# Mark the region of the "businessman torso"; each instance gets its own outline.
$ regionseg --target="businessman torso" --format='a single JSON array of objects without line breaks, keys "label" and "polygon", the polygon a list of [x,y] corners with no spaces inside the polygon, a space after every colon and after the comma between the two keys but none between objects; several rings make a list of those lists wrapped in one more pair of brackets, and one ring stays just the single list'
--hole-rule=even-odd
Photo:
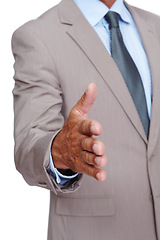
[{"label": "businessman torso", "polygon": [[[29,133],[25,139],[26,144],[34,137],[38,139],[44,136],[43,132],[58,131],[62,126],[70,111],[90,82],[94,82],[98,89],[98,97],[89,115],[90,118],[99,121],[104,128],[100,139],[106,144],[106,152],[109,161],[107,167],[107,181],[100,183],[85,175],[77,182],[73,182],[68,191],[63,190],[51,193],[49,225],[49,234],[48,239],[94,239],[122,240],[160,239],[160,183],[159,179],[160,173],[160,136],[159,132],[160,122],[160,98],[159,94],[160,84],[160,71],[159,67],[160,47],[160,34],[159,30],[160,22],[158,17],[127,5],[139,30],[148,58],[152,74],[153,94],[152,112],[149,141],[147,141],[144,130],[128,90],[121,75],[114,62],[101,41],[72,0],[64,0],[56,7],[50,10],[38,19],[23,26],[15,36],[21,35],[25,44],[20,44],[22,48],[31,51],[30,55],[22,54],[21,63],[28,59],[28,63],[23,65],[19,72],[20,67],[18,63],[15,79],[23,79],[23,87],[16,86],[14,92],[15,96],[21,95],[21,99],[24,104],[24,110],[25,125],[28,126]],[[24,127],[22,122],[17,128],[18,141],[16,155],[23,158],[20,143],[24,137],[19,133]],[[37,184],[41,182],[33,173],[33,181],[24,167],[23,171],[26,180],[32,184]],[[31,100],[34,110],[31,121],[26,112],[29,107],[26,102]],[[28,82],[32,88],[32,95],[22,96],[22,91],[27,90]],[[26,151],[32,160],[34,154],[30,143]],[[38,156],[35,155],[34,165],[39,166]],[[32,163],[24,163],[29,165],[30,169],[34,168]],[[18,53],[15,39],[14,51]],[[31,125],[34,130],[29,130]],[[32,75],[32,80],[28,77]],[[73,191],[76,186],[77,191]],[[35,125],[38,130],[35,131]]]}]

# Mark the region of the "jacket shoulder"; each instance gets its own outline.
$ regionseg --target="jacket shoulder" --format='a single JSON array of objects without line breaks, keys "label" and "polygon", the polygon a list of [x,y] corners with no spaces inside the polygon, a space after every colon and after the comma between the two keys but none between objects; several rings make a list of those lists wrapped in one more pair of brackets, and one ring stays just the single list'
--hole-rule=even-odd
[{"label": "jacket shoulder", "polygon": [[135,7],[132,7],[139,15],[148,19],[151,21],[158,22],[160,22],[160,16],[148,11]]},{"label": "jacket shoulder", "polygon": [[131,15],[133,11],[133,13],[137,13],[135,14],[137,15],[146,22],[147,25],[148,23],[153,26],[155,27],[153,28],[155,28],[159,38],[160,40],[160,16],[148,11],[138,8],[133,6],[127,5],[129,9],[130,12],[131,10]]},{"label": "jacket shoulder", "polygon": [[14,31],[13,35],[16,35],[22,32],[27,32],[40,35],[43,34],[41,35],[45,34],[45,31],[52,27],[54,28],[60,24],[59,20],[58,9],[58,5],[55,6],[45,12],[41,15],[35,19],[33,19],[20,26],[19,28]]},{"label": "jacket shoulder", "polygon": [[128,9],[129,7],[129,12],[130,10],[134,12],[142,18],[150,22],[151,23],[156,24],[160,24],[160,16],[157,15],[153,13],[146,10],[144,10],[140,8],[133,6],[131,6],[127,4]]}]

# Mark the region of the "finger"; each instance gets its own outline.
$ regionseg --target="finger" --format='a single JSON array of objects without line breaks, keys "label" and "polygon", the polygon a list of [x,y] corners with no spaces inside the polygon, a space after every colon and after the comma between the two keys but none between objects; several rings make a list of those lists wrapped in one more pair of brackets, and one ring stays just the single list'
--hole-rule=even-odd
[{"label": "finger", "polygon": [[87,117],[87,115],[93,104],[96,98],[97,94],[97,88],[95,84],[94,83],[90,83],[92,84],[89,84],[87,89],[78,102],[73,108],[72,111],[73,113],[79,115],[83,117]]},{"label": "finger", "polygon": [[82,151],[81,156],[82,161],[91,165],[95,165],[97,167],[102,168],[106,166],[107,162],[107,157],[105,155],[99,156],[98,156],[93,153],[88,152],[86,151]]},{"label": "finger", "polygon": [[101,170],[96,174],[95,179],[96,179],[101,182],[105,181],[106,177],[107,177],[106,173],[103,169],[99,169]]},{"label": "finger", "polygon": [[102,168],[106,166],[107,162],[108,161],[106,156],[104,155],[100,156],[97,156],[94,160],[97,167]]},{"label": "finger", "polygon": [[85,163],[87,163],[91,165],[95,165],[95,161],[96,155],[93,153],[86,151],[82,151],[81,154],[81,160]]},{"label": "finger", "polygon": [[101,182],[105,180],[106,178],[106,172],[102,169],[97,168],[93,166],[86,164],[84,164],[82,168],[84,174],[86,174],[93,177],[97,180]]},{"label": "finger", "polygon": [[84,150],[95,153],[97,155],[103,155],[105,151],[105,147],[104,143],[99,140],[92,137],[85,137],[81,139],[80,143],[82,150]]},{"label": "finger", "polygon": [[102,127],[101,127],[100,123],[94,120],[88,120],[86,119],[84,120],[80,123],[79,128],[80,133],[86,135],[90,136],[94,135],[96,136],[100,135],[102,131]]}]

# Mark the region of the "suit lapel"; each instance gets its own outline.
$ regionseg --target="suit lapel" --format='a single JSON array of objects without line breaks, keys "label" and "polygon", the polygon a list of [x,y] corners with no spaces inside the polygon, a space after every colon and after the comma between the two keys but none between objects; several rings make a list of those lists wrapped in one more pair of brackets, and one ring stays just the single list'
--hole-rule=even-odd
[{"label": "suit lapel", "polygon": [[[66,29],[67,34],[72,38],[86,55],[92,63],[102,77],[113,93],[117,99],[132,123],[142,138],[147,144],[147,139],[141,122],[134,104],[129,92],[121,75],[114,61],[109,54],[101,41],[96,33],[84,17],[76,5],[72,0],[63,0],[59,5],[59,11],[61,23],[69,25]],[[160,103],[160,98],[157,93],[156,89],[160,87],[156,74],[158,66],[158,55],[156,51],[156,46],[158,41],[152,32],[152,28],[147,25],[144,19],[141,19],[133,8],[127,5],[127,6],[133,17],[136,23],[143,41],[146,52],[148,56],[152,74],[153,84],[153,104],[151,124],[150,131],[150,135],[149,139],[153,142],[153,138],[157,137],[157,133],[155,127],[159,129],[157,117],[158,107],[160,104],[157,105],[158,99]]]},{"label": "suit lapel", "polygon": [[150,19],[143,19],[138,15],[134,9],[127,4],[126,4],[139,30],[147,56],[148,56],[149,63],[151,70],[152,83],[153,91],[152,113],[151,115],[150,130],[149,136],[148,151],[150,157],[153,151],[156,146],[156,143],[159,135],[160,129],[160,69],[159,65],[160,57],[160,43],[158,40],[158,38],[154,24],[150,23]]}]

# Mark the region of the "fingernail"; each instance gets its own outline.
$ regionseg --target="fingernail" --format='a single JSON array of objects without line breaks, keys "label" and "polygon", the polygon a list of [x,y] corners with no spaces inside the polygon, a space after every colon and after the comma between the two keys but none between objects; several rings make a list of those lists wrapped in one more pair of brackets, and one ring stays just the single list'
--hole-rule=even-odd
[{"label": "fingernail", "polygon": [[95,125],[92,124],[90,128],[90,131],[93,133],[95,133],[96,129]]},{"label": "fingernail", "polygon": [[101,179],[101,174],[98,172],[96,175],[97,180],[100,181]]},{"label": "fingernail", "polygon": [[85,92],[87,95],[88,91],[88,86]]},{"label": "fingernail", "polygon": [[98,151],[98,145],[96,144],[94,144],[92,148],[94,153],[97,153]]},{"label": "fingernail", "polygon": [[100,157],[96,157],[95,160],[96,165],[99,166],[101,162],[101,158]]}]

